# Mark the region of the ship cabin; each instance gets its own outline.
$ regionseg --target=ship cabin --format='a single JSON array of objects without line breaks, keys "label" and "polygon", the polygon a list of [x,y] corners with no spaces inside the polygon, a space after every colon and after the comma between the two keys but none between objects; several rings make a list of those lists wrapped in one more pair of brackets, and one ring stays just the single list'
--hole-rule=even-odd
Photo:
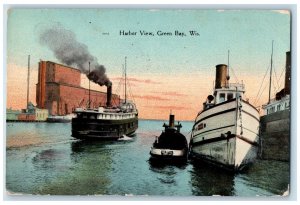
[{"label": "ship cabin", "polygon": [[270,100],[270,103],[263,105],[262,107],[264,111],[264,115],[267,115],[284,110],[290,109],[290,97],[291,96],[287,95],[278,100],[275,98]]},{"label": "ship cabin", "polygon": [[93,109],[87,108],[89,109],[80,108],[76,108],[74,112],[75,113],[77,118],[90,119],[109,120],[118,120],[131,119],[137,117],[138,113],[135,104],[129,101],[125,102],[122,102],[121,106],[117,108],[114,108],[100,107],[97,109]]},{"label": "ship cabin", "polygon": [[129,100],[122,100],[121,103],[120,107],[123,112],[137,112],[137,110],[136,106],[133,101]]},{"label": "ship cabin", "polygon": [[229,101],[238,97],[243,97],[243,95],[245,91],[245,87],[243,83],[231,83],[224,87],[214,89],[214,94],[208,96],[206,101],[203,104],[203,110],[205,110],[216,105],[224,102]]},{"label": "ship cabin", "polygon": [[209,108],[214,106],[225,102],[230,101],[239,97],[243,97],[243,95],[245,91],[245,87],[243,83],[229,83],[230,78],[229,73],[229,69],[226,64],[218,64],[220,65],[216,65],[216,75],[213,95],[209,95],[207,98],[206,102],[203,103],[203,110],[209,109]]}]

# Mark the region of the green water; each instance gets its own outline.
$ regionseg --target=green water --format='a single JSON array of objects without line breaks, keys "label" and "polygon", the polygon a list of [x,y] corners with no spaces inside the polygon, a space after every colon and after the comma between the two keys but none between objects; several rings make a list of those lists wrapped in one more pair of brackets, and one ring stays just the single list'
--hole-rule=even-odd
[{"label": "green water", "polygon": [[[165,196],[210,196],[214,195],[231,196],[266,196],[281,195],[287,188],[290,180],[289,163],[285,162],[259,160],[244,173],[231,174],[195,161],[190,161],[183,165],[158,165],[149,162],[149,153],[151,145],[155,139],[155,135],[159,135],[162,129],[163,121],[152,121],[140,120],[136,136],[129,140],[124,141],[88,143],[76,140],[71,137],[71,123],[7,123],[6,130],[7,135],[6,164],[6,190],[12,193],[47,195],[130,195]],[[186,136],[194,123],[191,122],[182,122],[183,127],[182,131]]]}]

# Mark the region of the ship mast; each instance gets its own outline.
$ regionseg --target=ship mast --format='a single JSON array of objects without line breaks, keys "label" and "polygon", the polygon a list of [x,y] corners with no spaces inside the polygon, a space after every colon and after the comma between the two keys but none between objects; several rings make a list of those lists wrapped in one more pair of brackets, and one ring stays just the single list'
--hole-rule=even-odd
[{"label": "ship mast", "polygon": [[124,68],[125,76],[125,104],[127,101],[127,92],[126,87],[127,81],[126,83],[127,79],[126,68],[126,62],[127,58],[125,55],[125,64]]},{"label": "ship mast", "polygon": [[[89,95],[88,108],[90,108],[90,79],[88,79],[89,81]],[[90,74],[90,61],[89,63],[89,76]]]},{"label": "ship mast", "polygon": [[226,78],[227,82],[227,86],[229,89],[229,81],[230,77],[229,72],[230,71],[229,62],[230,50],[228,50],[228,70]]},{"label": "ship mast", "polygon": [[28,55],[28,66],[27,81],[27,108],[28,110],[29,102],[29,88],[30,74],[30,55]]},{"label": "ship mast", "polygon": [[268,103],[270,103],[271,97],[271,88],[272,76],[272,72],[273,58],[273,44],[274,40],[272,40],[272,46],[271,61],[270,75],[269,90],[269,98]]}]

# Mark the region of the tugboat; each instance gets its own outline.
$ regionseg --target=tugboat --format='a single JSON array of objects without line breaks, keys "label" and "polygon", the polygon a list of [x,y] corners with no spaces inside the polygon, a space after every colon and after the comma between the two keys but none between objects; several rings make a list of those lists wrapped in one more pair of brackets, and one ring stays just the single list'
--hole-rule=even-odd
[{"label": "tugboat", "polygon": [[188,147],[188,144],[186,139],[184,135],[180,133],[180,129],[182,126],[179,122],[175,126],[174,119],[174,115],[170,114],[169,119],[169,125],[164,124],[163,126],[165,129],[158,138],[157,136],[156,139],[152,146],[150,151],[151,159],[160,160],[185,161],[187,160]]},{"label": "tugboat", "polygon": [[190,145],[190,157],[202,160],[203,161],[231,171],[240,171],[255,160],[257,156],[259,137],[259,113],[257,109],[246,100],[243,99],[243,95],[245,91],[245,86],[241,83],[229,84],[229,73],[227,65],[221,64],[216,66],[216,80],[213,95],[208,95],[206,102],[203,103],[203,110],[199,112],[196,118],[192,129]]},{"label": "tugboat", "polygon": [[86,109],[80,108],[76,108],[74,112],[75,116],[72,120],[72,136],[77,139],[96,140],[117,140],[126,136],[130,137],[134,134],[138,127],[138,111],[135,104],[131,101],[127,99],[126,90],[126,57],[125,59],[125,99],[120,101],[119,105],[113,107],[111,102],[112,94],[112,84],[107,84],[107,101],[105,107],[100,107],[97,109],[88,108]]}]

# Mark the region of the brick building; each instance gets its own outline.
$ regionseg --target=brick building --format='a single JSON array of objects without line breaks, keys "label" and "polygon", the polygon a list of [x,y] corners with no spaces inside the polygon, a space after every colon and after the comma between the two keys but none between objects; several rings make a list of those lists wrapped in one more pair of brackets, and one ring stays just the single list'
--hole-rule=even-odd
[{"label": "brick building", "polygon": [[[39,61],[38,79],[38,83],[36,85],[36,97],[37,107],[41,109],[48,109],[50,115],[64,115],[72,113],[73,110],[78,107],[86,108],[89,103],[89,90],[81,87],[81,71],[77,69],[63,65],[48,61]],[[106,102],[106,93],[94,90],[90,90],[90,107],[95,108],[99,106],[105,106]],[[112,94],[112,105],[118,105],[120,101],[119,95]]]}]

